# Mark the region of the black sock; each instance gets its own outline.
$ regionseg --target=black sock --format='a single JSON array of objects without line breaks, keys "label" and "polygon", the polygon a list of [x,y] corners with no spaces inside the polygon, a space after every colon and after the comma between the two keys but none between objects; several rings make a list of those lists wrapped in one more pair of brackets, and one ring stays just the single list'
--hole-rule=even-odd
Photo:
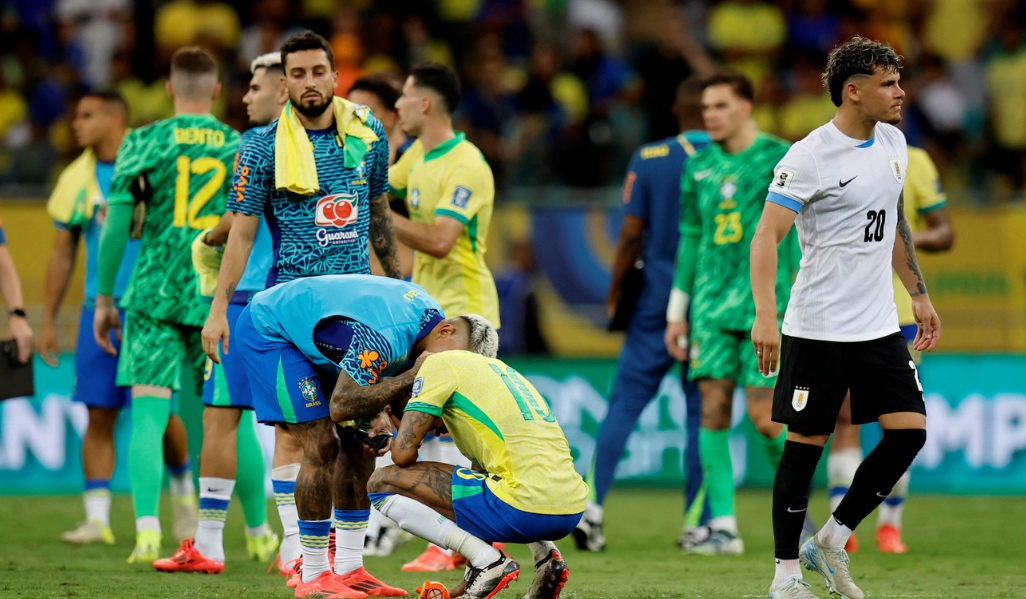
[{"label": "black sock", "polygon": [[783,560],[798,559],[799,542],[809,500],[811,480],[823,451],[822,447],[787,440],[776,473],[773,490],[772,518],[775,543],[775,558]]},{"label": "black sock", "polygon": [[909,467],[926,440],[926,431],[922,429],[883,430],[883,439],[864,460],[855,473],[852,484],[834,513],[837,521],[853,530],[887,497],[893,486]]}]

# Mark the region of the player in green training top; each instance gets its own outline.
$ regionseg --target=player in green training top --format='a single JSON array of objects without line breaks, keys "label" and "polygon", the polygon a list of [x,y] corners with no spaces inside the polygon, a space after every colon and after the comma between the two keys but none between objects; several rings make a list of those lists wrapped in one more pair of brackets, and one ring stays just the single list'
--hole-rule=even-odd
[{"label": "player in green training top", "polygon": [[158,509],[162,478],[163,448],[160,440],[169,417],[171,392],[177,390],[181,365],[187,358],[200,395],[205,361],[200,332],[209,308],[200,296],[198,277],[191,263],[191,244],[199,231],[216,225],[225,208],[233,161],[240,134],[210,114],[211,106],[220,91],[217,63],[209,53],[195,46],[179,49],[172,58],[168,91],[174,102],[175,116],[133,131],[126,136],[118,153],[99,254],[99,283],[93,331],[99,345],[114,355],[108,332],[121,326],[112,298],[116,276],[129,235],[141,236],[142,246],[122,305],[126,311],[124,335],[118,364],[117,385],[132,386],[132,435],[130,443],[129,468],[138,539],[129,563],[149,563],[159,558],[161,537]]},{"label": "player in green training top", "polygon": [[[775,466],[784,445],[783,427],[770,419],[775,378],[761,376],[748,334],[755,317],[749,274],[749,245],[763,210],[765,188],[772,180],[774,167],[789,149],[787,142],[758,131],[752,116],[754,90],[750,81],[741,74],[720,73],[705,80],[702,98],[703,120],[714,144],[690,159],[681,180],[681,232],[674,283],[667,314],[666,346],[677,359],[689,360],[687,312],[690,306],[691,327],[689,377],[697,381],[702,399],[702,421],[699,436],[699,450],[711,516],[709,537],[695,548],[695,552],[709,554],[742,554],[734,507],[734,484],[729,444],[732,398],[736,384],[745,386],[750,419],[765,440],[767,453]],[[780,247],[780,269],[789,273],[778,277],[777,296],[781,315],[788,299],[793,270],[797,270],[797,244],[794,235]]]}]

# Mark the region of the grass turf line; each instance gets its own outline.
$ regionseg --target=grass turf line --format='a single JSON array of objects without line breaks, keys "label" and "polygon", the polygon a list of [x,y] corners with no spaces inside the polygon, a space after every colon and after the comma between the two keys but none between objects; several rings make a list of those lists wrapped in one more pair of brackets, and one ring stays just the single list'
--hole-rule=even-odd
[{"label": "grass turf line", "polygon": [[[263,573],[267,565],[247,561],[241,511],[236,501],[232,504],[225,533],[227,568],[218,576],[165,574],[125,563],[134,543],[130,498],[117,495],[111,508],[117,544],[78,547],[61,543],[58,536],[83,518],[80,497],[0,497],[0,597],[47,597],[157,599],[186,597],[259,599],[292,597],[279,576]],[[578,552],[569,538],[558,543],[572,572],[563,599],[627,599],[764,597],[773,572],[769,492],[740,492],[738,498],[739,521],[747,552],[743,557],[682,556],[674,545],[681,525],[681,494],[665,491],[617,491],[612,492],[606,507],[607,552],[596,554]],[[911,553],[902,556],[877,554],[873,537],[875,514],[860,529],[861,551],[851,559],[854,578],[871,598],[1026,598],[1026,543],[1021,542],[1026,505],[1020,498],[984,498],[940,496],[912,496],[905,514],[905,538]],[[454,584],[463,574],[454,572],[431,575],[399,572],[399,567],[422,551],[424,543],[415,539],[388,558],[366,558],[366,567],[381,580],[410,590],[428,577]],[[520,599],[529,587],[533,571],[529,552],[525,546],[512,546],[508,549],[523,567],[519,581],[496,597]],[[826,517],[826,494],[816,493],[812,513],[819,523]],[[819,576],[805,572],[814,592],[825,599],[828,595]],[[269,521],[274,529],[279,527],[274,505],[268,502]],[[170,531],[170,505],[164,500],[164,530]],[[165,557],[175,550],[169,532],[163,546]]]}]

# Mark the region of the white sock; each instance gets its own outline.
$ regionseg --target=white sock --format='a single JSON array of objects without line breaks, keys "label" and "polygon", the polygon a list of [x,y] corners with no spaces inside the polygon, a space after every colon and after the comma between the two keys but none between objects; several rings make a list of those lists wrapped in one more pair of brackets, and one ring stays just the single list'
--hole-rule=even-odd
[{"label": "white sock", "polygon": [[[331,566],[328,560],[328,547],[326,543],[324,545],[315,547],[309,545],[301,549],[303,559],[302,578],[302,582],[310,582],[325,572],[330,570]],[[313,522],[331,522],[328,520],[312,521]]]},{"label": "white sock", "polygon": [[245,526],[245,534],[249,537],[261,537],[267,534],[268,531],[268,527],[265,521],[265,523],[257,527],[253,527]]},{"label": "white sock", "polygon": [[161,533],[161,528],[159,518],[155,516],[144,516],[136,518],[136,528],[137,532],[145,530],[152,530]]},{"label": "white sock", "polygon": [[213,477],[200,477],[199,520],[197,531],[194,543],[197,550],[206,557],[222,563],[225,559],[223,545],[223,533],[227,511],[236,480]]},{"label": "white sock", "polygon": [[[386,519],[377,509],[372,506],[367,531],[367,538],[376,539],[380,537],[383,527],[387,525]],[[391,454],[388,453],[383,456],[377,457],[375,461],[376,470],[394,464],[391,458]]]},{"label": "white sock", "polygon": [[820,531],[815,536],[816,542],[822,547],[834,549],[840,549],[844,547],[853,531],[846,526],[838,522],[836,518],[831,516]]},{"label": "white sock", "polygon": [[549,541],[540,541],[528,544],[529,547],[532,553],[532,557],[535,564],[538,563],[549,556],[550,552],[556,548],[555,544]]},{"label": "white sock", "polygon": [[[298,513],[295,503],[294,492],[280,492],[276,487],[275,492],[276,504],[283,530],[283,536],[279,549],[280,558],[283,566],[301,557],[302,551],[299,535]],[[272,486],[277,487],[285,486],[293,489],[301,465],[296,463],[277,467],[272,470]]]},{"label": "white sock", "polygon": [[502,556],[494,547],[457,527],[455,523],[441,515],[429,507],[410,498],[394,495],[383,503],[379,509],[387,516],[397,522],[401,528],[435,544],[454,550],[465,556],[470,564],[477,568],[483,568],[497,561]]},{"label": "white sock", "polygon": [[173,496],[186,496],[195,494],[195,489],[192,475],[191,468],[177,475],[170,475],[170,491]]},{"label": "white sock", "polygon": [[438,545],[434,543],[429,543],[428,548],[434,547],[439,551],[447,555],[452,556],[454,553],[454,551],[443,546]]},{"label": "white sock", "polygon": [[901,530],[902,526],[902,516],[904,505],[908,493],[910,474],[907,470],[899,479],[892,489],[889,495],[879,507],[877,526],[879,527],[889,525]]},{"label": "white sock", "polygon": [[83,501],[85,509],[87,521],[97,523],[105,527],[109,527],[109,517],[111,502],[111,493],[109,489],[94,489],[83,493]]},{"label": "white sock", "polygon": [[367,528],[354,529],[341,529],[336,523],[335,537],[336,547],[334,569],[336,575],[345,575],[363,566],[363,555],[362,555]]},{"label": "white sock", "polygon": [[721,530],[736,535],[738,534],[738,528],[736,516],[721,516],[710,519],[709,527],[713,530]]},{"label": "white sock", "polygon": [[829,453],[827,458],[828,486],[830,509],[831,513],[836,510],[851,484],[855,474],[863,458],[861,449],[856,447],[836,450]]},{"label": "white sock", "polygon": [[803,579],[800,564],[798,559],[785,560],[775,559],[775,572],[773,581],[771,587],[778,587],[786,583],[789,579],[794,578]]}]

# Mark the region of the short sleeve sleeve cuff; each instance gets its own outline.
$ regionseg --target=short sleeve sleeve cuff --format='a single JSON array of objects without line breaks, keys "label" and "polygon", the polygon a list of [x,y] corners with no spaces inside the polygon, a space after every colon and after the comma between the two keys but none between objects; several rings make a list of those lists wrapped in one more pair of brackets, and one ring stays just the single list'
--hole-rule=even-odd
[{"label": "short sleeve sleeve cuff", "polygon": [[770,191],[767,196],[766,202],[776,204],[793,211],[796,213],[800,213],[802,207],[802,203],[786,196]]}]

